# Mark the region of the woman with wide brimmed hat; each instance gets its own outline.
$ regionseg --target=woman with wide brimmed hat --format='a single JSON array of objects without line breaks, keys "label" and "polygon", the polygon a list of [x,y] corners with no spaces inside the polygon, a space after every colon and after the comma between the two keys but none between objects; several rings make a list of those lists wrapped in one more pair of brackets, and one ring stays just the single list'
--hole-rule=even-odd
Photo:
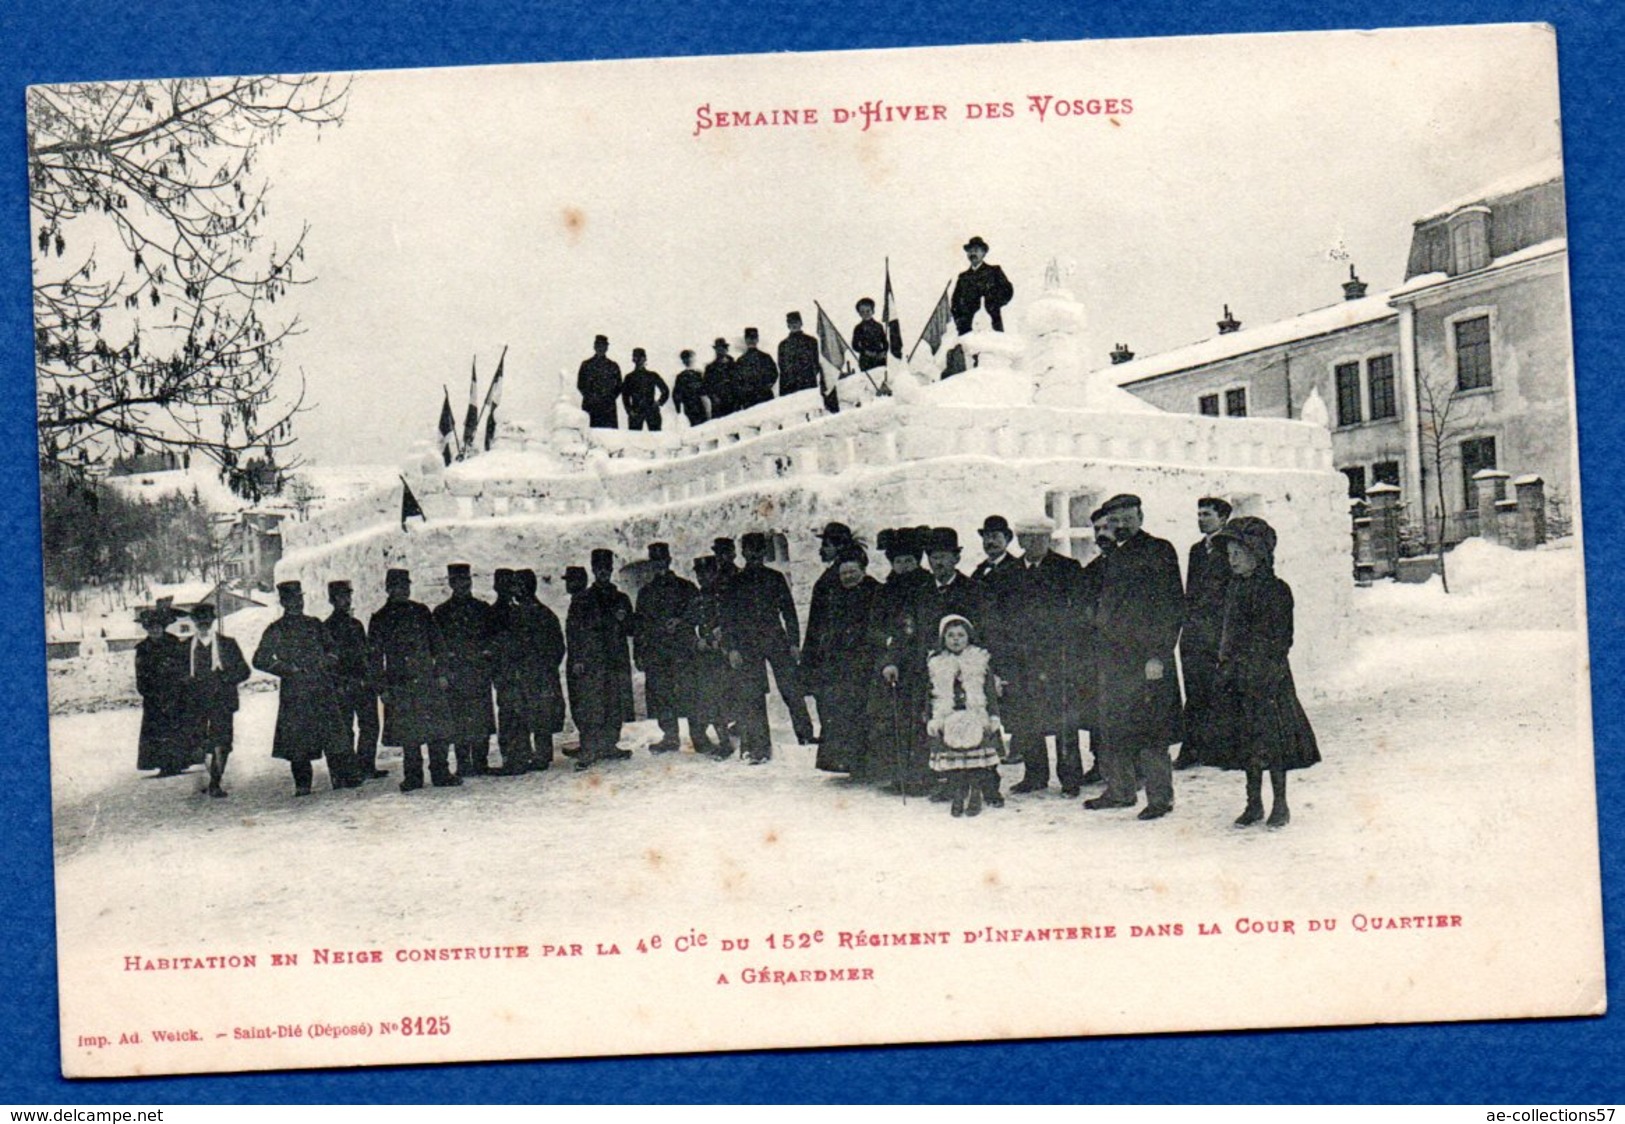
[{"label": "woman with wide brimmed hat", "polygon": [[1225,547],[1233,577],[1226,594],[1217,668],[1218,700],[1214,708],[1216,765],[1246,771],[1247,806],[1235,825],[1242,828],[1263,821],[1262,776],[1270,772],[1274,802],[1267,823],[1272,829],[1284,826],[1291,820],[1287,800],[1287,772],[1311,766],[1321,759],[1314,733],[1297,697],[1288,657],[1293,641],[1294,602],[1289,585],[1273,573],[1276,533],[1262,518],[1242,517],[1232,520],[1214,536]]}]

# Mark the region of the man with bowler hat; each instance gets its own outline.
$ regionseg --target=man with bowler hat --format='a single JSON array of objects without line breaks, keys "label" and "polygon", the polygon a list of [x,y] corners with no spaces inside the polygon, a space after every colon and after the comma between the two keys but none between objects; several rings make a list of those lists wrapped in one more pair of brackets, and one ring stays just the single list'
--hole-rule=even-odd
[{"label": "man with bowler hat", "polygon": [[1013,287],[1000,267],[986,262],[988,245],[980,236],[974,236],[963,247],[970,265],[958,275],[950,301],[950,309],[958,333],[963,336],[972,330],[975,313],[985,306],[993,331],[1003,332],[1002,309],[1013,299]]},{"label": "man with bowler hat", "polygon": [[588,413],[590,426],[594,428],[618,428],[617,404],[622,390],[622,373],[618,364],[606,356],[610,341],[603,335],[597,335],[594,341],[594,355],[581,363],[578,372],[577,388],[581,396],[581,408]]},{"label": "man with bowler hat", "polygon": [[711,412],[705,389],[704,376],[693,367],[694,351],[685,348],[679,355],[684,368],[675,378],[670,401],[676,410],[683,415],[691,426],[698,426],[710,418]]},{"label": "man with bowler hat", "polygon": [[389,774],[376,766],[380,729],[377,693],[371,678],[371,662],[366,630],[352,612],[353,590],[349,580],[328,581],[328,596],[331,612],[324,622],[338,662],[335,670],[342,724],[346,731],[355,730],[354,743],[359,775],[363,780],[384,778]]},{"label": "man with bowler hat", "polygon": [[930,572],[919,565],[926,541],[921,533],[929,528],[884,529],[876,537],[876,547],[885,554],[891,569],[870,604],[869,638],[875,672],[867,705],[871,727],[867,766],[853,772],[856,776],[891,782],[906,791],[925,792],[930,772],[926,759],[919,754],[922,735],[920,718],[928,705],[928,686],[919,633],[930,626],[917,618],[925,589],[933,582]]},{"label": "man with bowler hat", "polygon": [[1056,771],[1064,797],[1079,796],[1084,776],[1078,734],[1083,725],[1083,695],[1094,695],[1094,682],[1084,683],[1084,638],[1089,625],[1081,618],[1082,567],[1076,560],[1049,549],[1055,525],[1044,516],[1018,521],[1015,528],[1022,550],[1022,592],[1018,638],[1019,675],[1013,674],[1004,709],[1019,711],[1019,718],[1012,723],[1011,752],[1024,763],[1023,779],[1012,787],[1013,794],[1046,790],[1050,776],[1048,735],[1056,738]]},{"label": "man with bowler hat", "polygon": [[630,599],[614,585],[614,552],[602,548],[591,551],[592,583],[572,599],[566,623],[572,711],[582,739],[575,767],[583,771],[602,761],[628,758],[630,753],[617,748],[623,723],[634,720],[632,670],[628,644],[633,632],[635,613]]},{"label": "man with bowler hat", "polygon": [[1104,570],[1095,616],[1099,647],[1099,706],[1105,741],[1098,759],[1107,787],[1103,794],[1085,803],[1091,809],[1136,806],[1138,780],[1144,779],[1148,805],[1139,813],[1142,820],[1158,819],[1172,811],[1174,801],[1169,746],[1178,739],[1181,695],[1173,656],[1183,614],[1183,594],[1177,553],[1170,543],[1144,532],[1141,500],[1134,494],[1120,494],[1109,499],[1100,509],[1110,520],[1116,545]]},{"label": "man with bowler hat", "polygon": [[283,581],[276,586],[284,614],[266,627],[252,661],[255,668],[280,678],[278,708],[272,756],[289,762],[297,797],[311,795],[314,761],[326,757],[332,788],[360,787],[352,744],[342,724],[335,673],[337,660],[322,622],[304,613],[305,603],[300,581]]},{"label": "man with bowler hat", "polygon": [[671,571],[671,553],[668,543],[658,542],[648,544],[648,558],[655,575],[639,590],[636,604],[633,652],[636,665],[644,672],[647,714],[659,722],[663,738],[649,748],[654,754],[670,752],[680,749],[680,718],[689,718],[690,737],[697,749],[703,744],[703,733],[696,728],[692,699],[692,672],[695,654],[690,614],[697,587]]},{"label": "man with bowler hat", "polygon": [[742,407],[735,395],[734,360],[729,354],[729,343],[725,338],[719,337],[714,342],[715,357],[705,368],[702,381],[702,390],[710,405],[710,418],[714,419],[724,417]]},{"label": "man with bowler hat", "polygon": [[401,792],[410,792],[423,788],[425,750],[432,783],[437,787],[460,786],[463,780],[450,772],[448,744],[443,730],[445,681],[439,669],[440,641],[430,608],[411,599],[411,575],[406,568],[390,568],[385,577],[386,603],[370,617],[367,631],[373,678],[383,704],[382,743],[402,748],[403,774]]},{"label": "man with bowler hat", "polygon": [[447,579],[451,595],[432,611],[440,642],[439,675],[446,681],[444,729],[446,740],[453,744],[458,776],[483,775],[488,771],[489,741],[496,728],[492,702],[492,652],[494,637],[492,606],[472,595],[472,569],[468,563],[456,562],[447,565]]}]

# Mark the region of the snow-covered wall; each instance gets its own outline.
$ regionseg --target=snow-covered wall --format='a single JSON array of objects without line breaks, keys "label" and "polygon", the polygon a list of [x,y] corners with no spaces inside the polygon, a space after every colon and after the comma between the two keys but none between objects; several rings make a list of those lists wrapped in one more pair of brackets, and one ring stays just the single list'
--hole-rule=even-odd
[{"label": "snow-covered wall", "polygon": [[482,591],[496,566],[535,568],[544,579],[542,597],[561,611],[563,567],[585,564],[593,547],[614,548],[622,565],[642,560],[649,541],[669,541],[681,570],[717,536],[760,530],[783,535],[789,550],[788,570],[802,607],[820,568],[814,529],[833,519],[848,523],[869,543],[883,526],[952,525],[961,534],[966,572],[981,558],[976,529],[990,513],[1012,518],[1047,512],[1058,520],[1057,549],[1087,553],[1086,512],[1113,493],[1134,491],[1144,499],[1147,530],[1184,549],[1196,538],[1195,501],[1204,494],[1228,495],[1241,513],[1265,516],[1280,532],[1278,570],[1297,592],[1299,641],[1296,662],[1304,672],[1336,650],[1351,596],[1345,479],[1332,468],[1329,434],[1323,427],[1279,419],[1216,419],[1193,415],[1105,412],[1044,405],[993,406],[971,390],[987,370],[827,416],[809,391],[700,427],[656,434],[584,433],[583,447],[561,455],[559,442],[532,439],[525,427],[498,449],[443,471],[432,455],[413,457],[405,473],[428,518],[400,530],[398,494],[377,494],[290,528],[278,577],[303,579],[313,611],[323,611],[326,580],[343,576],[355,582],[357,609],[364,614],[381,602],[384,570],[400,564],[413,569],[418,599],[432,603],[445,596],[444,563],[455,560],[473,564]]}]

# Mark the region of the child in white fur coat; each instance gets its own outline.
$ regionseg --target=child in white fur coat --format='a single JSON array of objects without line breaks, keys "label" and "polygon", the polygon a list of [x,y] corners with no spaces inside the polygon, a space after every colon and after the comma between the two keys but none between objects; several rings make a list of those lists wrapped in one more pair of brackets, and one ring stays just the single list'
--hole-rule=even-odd
[{"label": "child in white fur coat", "polygon": [[945,778],[952,794],[951,814],[978,816],[990,772],[995,780],[1002,744],[994,679],[988,650],[974,644],[970,622],[960,615],[944,616],[939,627],[939,649],[927,660],[930,685],[930,713],[926,729],[932,741],[930,767]]}]

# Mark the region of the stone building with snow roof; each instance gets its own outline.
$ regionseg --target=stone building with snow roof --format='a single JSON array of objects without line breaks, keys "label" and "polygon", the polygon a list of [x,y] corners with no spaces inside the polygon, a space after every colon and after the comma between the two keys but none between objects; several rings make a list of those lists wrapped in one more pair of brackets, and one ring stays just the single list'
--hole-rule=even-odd
[{"label": "stone building with snow roof", "polygon": [[1113,383],[1166,410],[1230,417],[1324,418],[1331,431],[1334,464],[1348,478],[1351,498],[1380,482],[1398,485],[1412,522],[1436,518],[1440,505],[1432,450],[1433,418],[1443,417],[1443,506],[1447,542],[1475,533],[1478,512],[1473,474],[1490,467],[1543,478],[1556,521],[1571,518],[1577,478],[1562,171],[1555,161],[1525,171],[1416,218],[1403,283],[1371,296],[1352,273],[1341,302],[1254,328],[1223,321],[1214,337],[1163,353],[1116,363],[1108,370]]}]

